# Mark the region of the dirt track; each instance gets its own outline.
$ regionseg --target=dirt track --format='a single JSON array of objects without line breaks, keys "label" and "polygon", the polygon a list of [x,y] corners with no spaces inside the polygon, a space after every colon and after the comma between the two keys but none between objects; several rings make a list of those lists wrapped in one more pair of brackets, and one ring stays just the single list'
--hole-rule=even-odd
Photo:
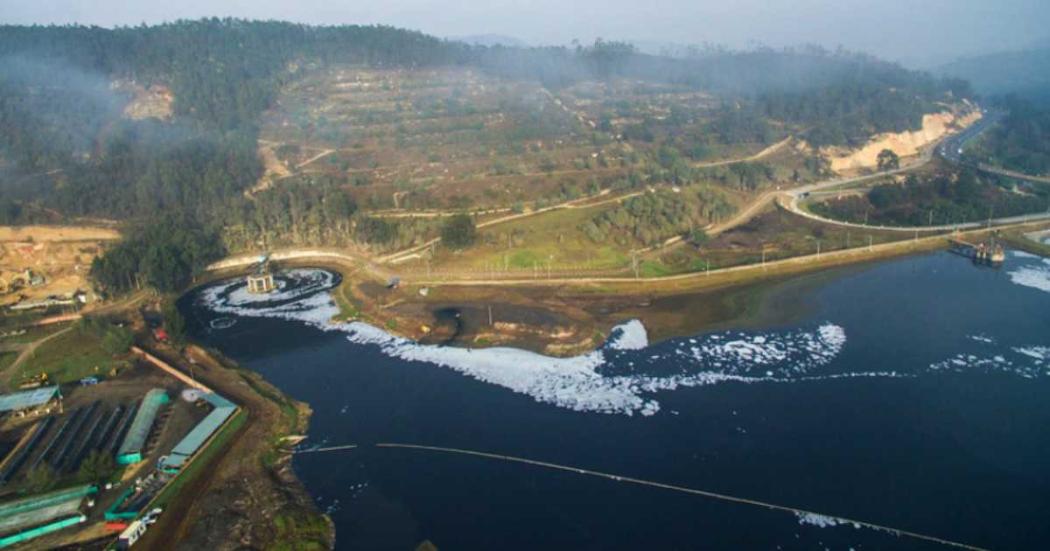
[{"label": "dirt track", "polygon": [[88,241],[104,241],[120,239],[120,233],[110,228],[79,226],[53,226],[31,225],[29,226],[0,226],[0,241],[20,241],[31,240],[35,242],[65,242]]}]

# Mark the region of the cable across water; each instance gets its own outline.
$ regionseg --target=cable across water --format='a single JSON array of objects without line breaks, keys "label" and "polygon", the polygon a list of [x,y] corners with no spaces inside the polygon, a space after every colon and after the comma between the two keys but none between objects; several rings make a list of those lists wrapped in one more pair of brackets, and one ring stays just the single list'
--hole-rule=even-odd
[{"label": "cable across water", "polygon": [[[798,516],[815,516],[830,519],[837,523],[850,524],[889,533],[958,548],[977,551],[986,551],[984,548],[898,528],[832,515],[825,514],[798,508],[698,489],[636,478],[525,458],[479,451],[445,447],[402,443],[375,443],[376,448],[419,450],[471,456],[523,464],[602,478],[610,480],[646,486],[706,497],[723,501],[792,513]],[[302,450],[295,453],[312,453],[354,449],[360,446],[354,445],[346,445]]]}]

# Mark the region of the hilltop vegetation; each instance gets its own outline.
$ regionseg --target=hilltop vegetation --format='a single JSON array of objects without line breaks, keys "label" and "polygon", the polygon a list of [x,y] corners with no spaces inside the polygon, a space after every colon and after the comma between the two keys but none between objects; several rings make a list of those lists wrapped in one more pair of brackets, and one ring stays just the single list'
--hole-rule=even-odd
[{"label": "hilltop vegetation", "polygon": [[1011,97],[1002,101],[1002,107],[1008,111],[1007,116],[972,148],[967,152],[968,156],[978,161],[1033,175],[1050,175],[1050,106],[1041,107],[1034,103]]},{"label": "hilltop vegetation", "polygon": [[984,175],[968,170],[959,173],[941,172],[925,175],[910,174],[901,183],[889,182],[875,186],[865,196],[851,196],[813,204],[812,211],[827,217],[851,222],[895,226],[942,225],[976,221],[1046,211],[1050,206],[1050,191],[1044,186],[1019,185],[999,177]]},{"label": "hilltop vegetation", "polygon": [[[0,188],[4,221],[25,222],[45,216],[89,216],[136,222],[177,217],[208,237],[203,251],[171,252],[172,279],[161,282],[144,251],[184,247],[189,241],[146,231],[148,224],[133,224],[131,243],[98,268],[99,277],[115,290],[143,280],[165,288],[183,282],[207,259],[231,250],[290,244],[359,244],[386,251],[436,238],[442,223],[425,219],[385,219],[383,210],[529,210],[614,190],[640,190],[655,186],[698,186],[755,192],[776,182],[815,179],[826,173],[826,164],[815,154],[791,147],[775,163],[755,162],[718,166],[726,159],[746,157],[794,135],[816,145],[857,145],[873,133],[918,128],[923,114],[970,94],[965,82],[939,79],[865,56],[810,48],[740,52],[712,49],[681,58],[644,55],[625,43],[601,41],[583,47],[527,48],[473,46],[382,26],[313,27],[288,23],[211,19],[112,29],[92,27],[0,27]],[[625,206],[635,221],[591,220],[598,233],[649,243],[724,213],[728,207],[691,193],[648,198]],[[129,98],[114,81],[162,85],[173,94],[172,120],[128,120],[122,115]],[[644,206],[659,215],[641,215]]]},{"label": "hilltop vegetation", "polygon": [[950,77],[964,79],[971,82],[976,92],[989,96],[1015,95],[1022,98],[1044,104],[1050,102],[1050,48],[1043,48],[996,53],[960,59],[939,67],[936,72]]}]

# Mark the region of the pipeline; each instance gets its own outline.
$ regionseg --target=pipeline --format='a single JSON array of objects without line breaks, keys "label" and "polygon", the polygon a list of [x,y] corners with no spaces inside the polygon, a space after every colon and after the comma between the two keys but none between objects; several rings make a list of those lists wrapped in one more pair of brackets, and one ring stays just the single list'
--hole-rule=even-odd
[{"label": "pipeline", "polygon": [[[808,516],[813,515],[828,518],[840,523],[845,523],[885,532],[898,536],[903,536],[952,547],[974,551],[986,551],[984,548],[915,532],[864,521],[819,513],[803,509],[698,489],[636,478],[525,458],[471,450],[434,446],[398,443],[377,443],[374,447],[381,448],[438,452],[470,456],[523,464],[602,478],[609,480],[634,484],[690,494],[733,503],[792,513],[798,516]],[[313,453],[354,449],[358,445],[344,445],[302,450],[296,453]]]}]

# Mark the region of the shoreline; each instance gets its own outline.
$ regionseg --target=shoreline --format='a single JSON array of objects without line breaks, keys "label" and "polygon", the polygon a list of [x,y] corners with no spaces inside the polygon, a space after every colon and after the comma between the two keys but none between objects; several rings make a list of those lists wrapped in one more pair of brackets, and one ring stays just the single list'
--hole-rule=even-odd
[{"label": "shoreline", "polygon": [[[330,322],[362,321],[393,335],[431,344],[440,343],[458,347],[477,348],[508,346],[556,357],[568,357],[590,352],[603,343],[613,327],[632,319],[641,320],[653,343],[675,337],[726,327],[789,323],[805,305],[796,304],[804,293],[777,290],[784,285],[795,291],[816,285],[816,280],[834,277],[843,270],[859,270],[886,260],[939,250],[943,247],[923,243],[895,254],[856,258],[832,258],[810,265],[791,264],[787,269],[750,270],[743,278],[724,273],[707,275],[695,285],[651,286],[644,284],[642,288],[547,286],[508,287],[487,285],[459,285],[430,287],[427,297],[419,294],[420,285],[406,284],[392,291],[372,281],[356,279],[344,263],[303,259],[280,264],[282,268],[321,268],[341,274],[342,282],[328,291],[340,309],[340,315]],[[214,281],[239,277],[243,271],[222,272],[196,284],[195,289]],[[438,312],[456,310],[460,323],[452,330]],[[774,307],[789,302],[790,308]]]},{"label": "shoreline", "polygon": [[[643,320],[652,345],[673,337],[731,327],[739,328],[790,324],[810,311],[810,291],[832,279],[871,268],[881,261],[944,250],[944,246],[932,246],[932,237],[905,248],[895,247],[872,256],[843,255],[826,259],[821,263],[787,263],[792,269],[743,272],[751,277],[732,278],[709,276],[712,281],[692,288],[672,286],[622,295],[604,288],[573,288],[566,286],[503,288],[496,286],[452,286],[449,294],[420,296],[417,286],[409,285],[379,295],[374,303],[363,304],[355,319],[372,324],[394,335],[405,336],[407,326],[379,322],[385,313],[385,320],[413,320],[425,314],[433,318],[438,310],[455,305],[463,314],[463,333],[448,344],[467,347],[506,345],[558,356],[566,356],[594,349],[598,338],[608,338],[609,328],[631,318]],[[550,335],[522,330],[504,332],[505,342],[479,341],[490,334],[478,327],[488,313],[482,306],[497,299],[504,300],[497,308],[510,310],[496,316],[534,317],[536,323],[553,320],[562,324],[578,319],[582,323],[572,332],[577,341],[574,346],[551,347]],[[313,261],[303,258],[281,267],[311,267],[334,270],[342,276],[342,282],[328,291],[340,306],[341,311],[355,305],[339,303],[357,298],[360,291],[383,293],[383,286],[367,279],[354,279],[360,269],[340,263]],[[332,519],[318,508],[288,459],[281,470],[288,476],[279,482],[292,493],[306,497],[316,513],[324,517],[333,543],[336,536]],[[211,282],[241,275],[237,270],[213,273],[184,293],[184,297]],[[588,339],[587,331],[592,329],[598,332]],[[222,363],[232,363],[220,355]],[[277,393],[289,400],[278,388]]]},{"label": "shoreline", "polygon": [[[396,288],[389,288],[376,269],[349,254],[319,249],[275,252],[272,257],[280,267],[319,267],[341,273],[342,282],[330,291],[341,312],[333,321],[363,321],[400,337],[427,343],[439,342],[466,347],[510,346],[558,357],[570,356],[589,351],[602,342],[612,327],[629,319],[640,319],[656,340],[732,323],[748,323],[750,309],[760,308],[766,299],[754,296],[771,286],[789,284],[791,280],[912,255],[947,249],[949,235],[936,235],[907,240],[713,270],[653,278],[601,278],[498,280],[402,280]],[[242,276],[258,257],[242,255],[219,262],[194,284],[193,289],[215,280]],[[451,309],[459,313],[462,324],[452,328],[435,313]],[[958,235],[978,238],[1004,230],[996,227],[965,232]],[[1012,231],[1046,227],[1044,222],[1013,227]]]}]

